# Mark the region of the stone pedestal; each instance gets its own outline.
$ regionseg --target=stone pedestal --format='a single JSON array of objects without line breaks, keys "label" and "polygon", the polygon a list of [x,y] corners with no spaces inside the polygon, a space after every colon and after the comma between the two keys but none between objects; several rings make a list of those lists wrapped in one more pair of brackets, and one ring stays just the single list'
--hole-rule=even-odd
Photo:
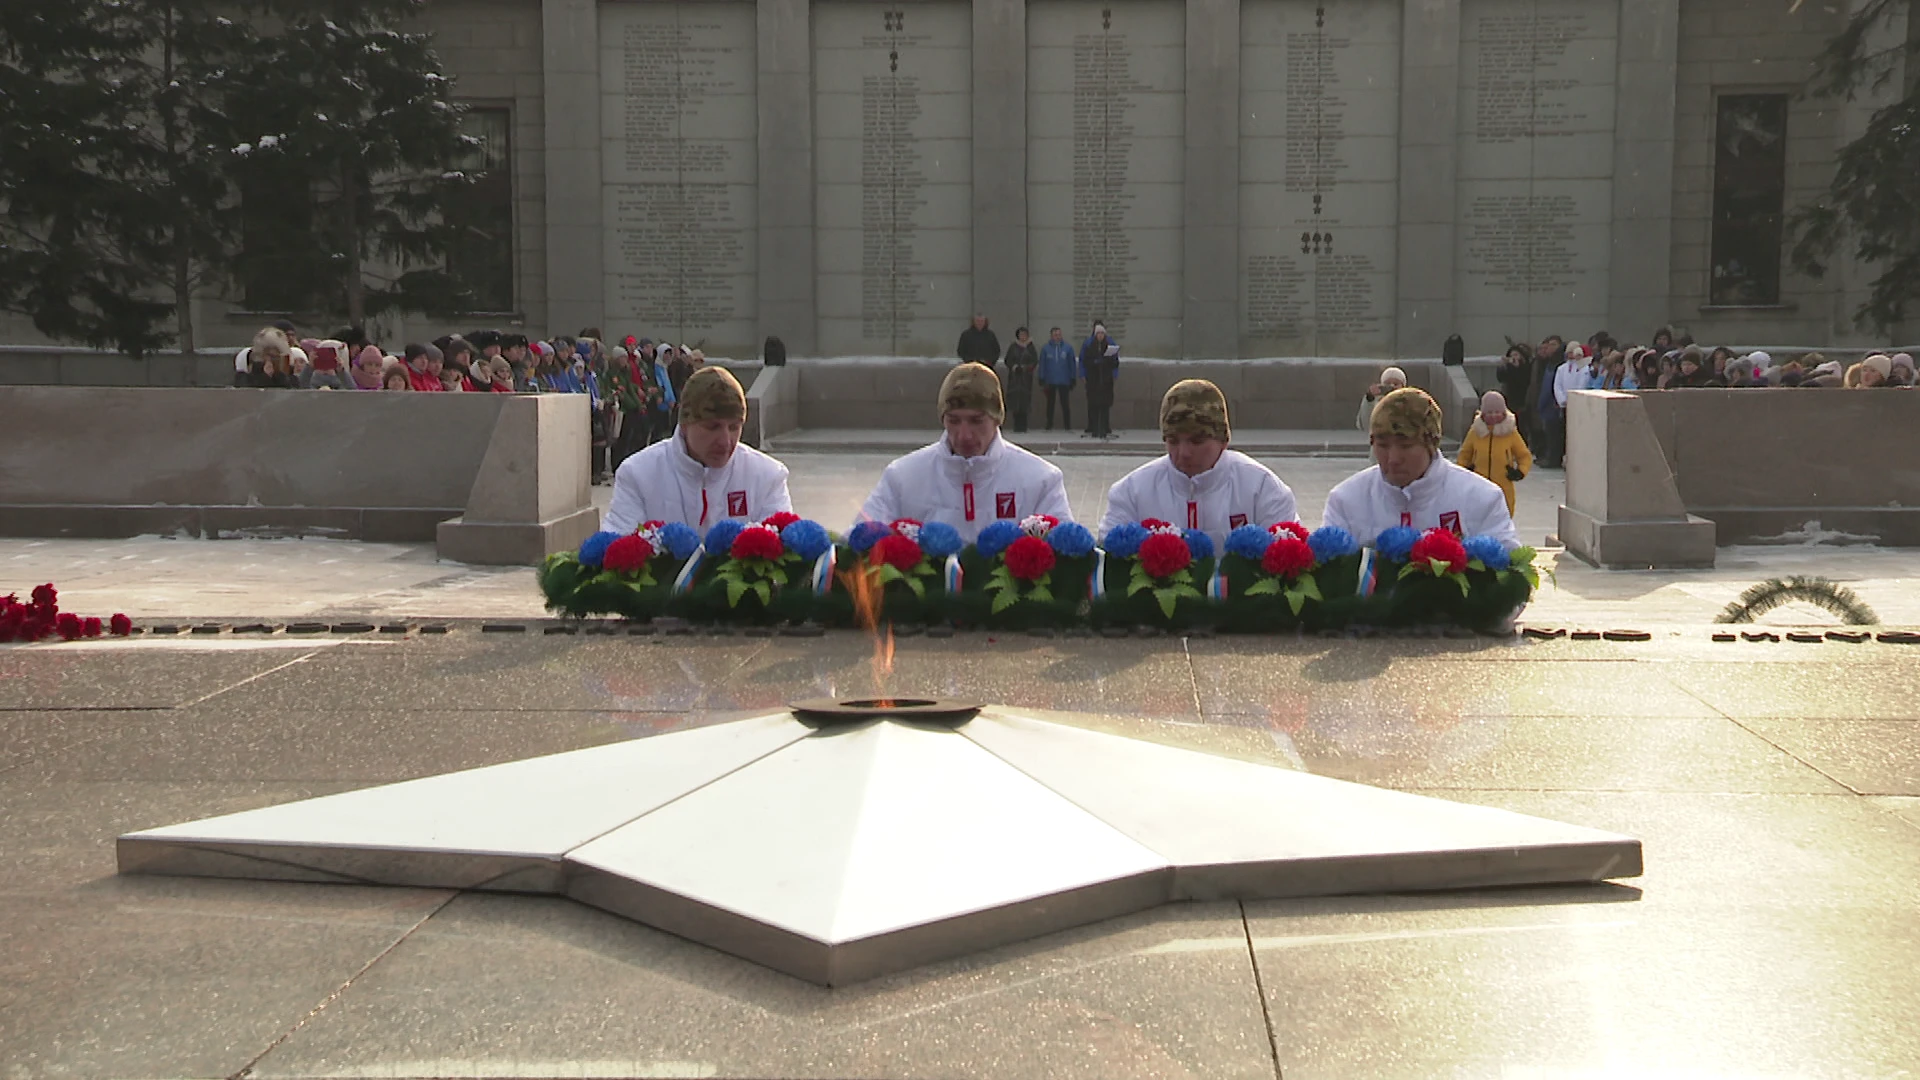
[{"label": "stone pedestal", "polygon": [[533,565],[550,552],[574,548],[598,527],[598,512],[591,504],[588,469],[589,422],[586,399],[578,395],[516,396],[504,404],[462,516],[439,523],[435,537],[441,559],[484,565]]},{"label": "stone pedestal", "polygon": [[1560,536],[1570,552],[1598,566],[1610,568],[1692,568],[1714,566],[1716,528],[1713,522],[1687,513],[1674,476],[1643,403],[1636,395],[1606,391],[1581,391],[1570,396],[1567,415],[1566,502],[1560,509]]}]

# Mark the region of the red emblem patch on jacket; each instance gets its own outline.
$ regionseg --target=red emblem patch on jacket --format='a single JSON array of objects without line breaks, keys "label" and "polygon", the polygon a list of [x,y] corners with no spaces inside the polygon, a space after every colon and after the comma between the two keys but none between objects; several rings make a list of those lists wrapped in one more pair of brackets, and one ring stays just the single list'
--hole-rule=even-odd
[{"label": "red emblem patch on jacket", "polygon": [[727,493],[728,516],[733,517],[745,517],[749,515],[747,492],[743,491],[731,491]]},{"label": "red emblem patch on jacket", "polygon": [[1449,531],[1457,537],[1463,536],[1459,511],[1451,511],[1439,515],[1440,527]]},{"label": "red emblem patch on jacket", "polygon": [[1016,506],[1016,493],[1010,492],[1000,492],[995,495],[997,517],[1003,519],[1012,519],[1019,517]]},{"label": "red emblem patch on jacket", "polygon": [[1230,529],[1242,527],[1248,524],[1248,516],[1245,514],[1235,514],[1230,516],[1229,521]]}]

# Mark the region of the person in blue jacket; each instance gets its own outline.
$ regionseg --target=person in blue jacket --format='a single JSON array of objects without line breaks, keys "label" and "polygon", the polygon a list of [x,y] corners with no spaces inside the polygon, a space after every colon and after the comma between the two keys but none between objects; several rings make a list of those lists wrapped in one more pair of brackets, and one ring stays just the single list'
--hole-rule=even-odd
[{"label": "person in blue jacket", "polygon": [[1078,358],[1072,346],[1064,340],[1061,328],[1052,327],[1049,339],[1041,348],[1037,375],[1045,397],[1046,429],[1052,431],[1056,397],[1059,403],[1063,431],[1072,429],[1070,394],[1078,379]]}]

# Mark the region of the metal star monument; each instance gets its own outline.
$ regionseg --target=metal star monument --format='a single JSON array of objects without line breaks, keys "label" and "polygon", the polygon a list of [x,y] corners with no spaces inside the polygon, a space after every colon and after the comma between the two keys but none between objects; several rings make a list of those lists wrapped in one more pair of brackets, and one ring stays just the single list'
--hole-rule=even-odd
[{"label": "metal star monument", "polygon": [[1035,719],[1014,710],[949,702],[800,702],[793,710],[682,732],[447,774],[128,834],[118,839],[119,872],[389,885],[563,895],[819,984],[839,985],[1179,900],[1268,898],[1598,881],[1641,873],[1641,843],[1628,837],[1485,807],[1402,793]]}]

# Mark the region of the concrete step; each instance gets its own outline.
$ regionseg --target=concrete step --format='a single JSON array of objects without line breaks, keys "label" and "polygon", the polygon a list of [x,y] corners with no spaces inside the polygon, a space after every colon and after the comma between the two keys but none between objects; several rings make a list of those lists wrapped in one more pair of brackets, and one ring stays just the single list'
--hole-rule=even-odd
[{"label": "concrete step", "polygon": [[[931,442],[938,434],[930,428],[873,429],[823,428],[799,429],[775,436],[760,448],[769,452],[837,452],[904,453]],[[1367,434],[1351,429],[1244,429],[1234,431],[1232,447],[1248,454],[1364,458],[1369,452]],[[1157,430],[1118,430],[1110,439],[1096,440],[1077,432],[1034,430],[1018,434],[1008,431],[1007,438],[1031,451],[1045,456],[1150,455],[1165,451]]]}]

